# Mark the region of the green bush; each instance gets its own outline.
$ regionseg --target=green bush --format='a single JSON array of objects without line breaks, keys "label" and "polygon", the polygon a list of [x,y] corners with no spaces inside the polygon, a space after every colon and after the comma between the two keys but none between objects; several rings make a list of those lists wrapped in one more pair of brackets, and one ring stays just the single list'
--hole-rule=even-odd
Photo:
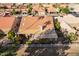
[{"label": "green bush", "polygon": [[62,12],[68,14],[70,11],[68,7],[64,8],[63,7]]},{"label": "green bush", "polygon": [[59,13],[63,13],[68,14],[70,11],[71,10],[67,7],[64,8],[60,7],[59,8]]},{"label": "green bush", "polygon": [[13,16],[14,15],[16,15],[16,10],[14,8],[12,11]]},{"label": "green bush", "polygon": [[14,52],[7,51],[5,52],[0,54],[2,56],[15,56],[17,54]]},{"label": "green bush", "polygon": [[8,39],[9,39],[13,41],[14,41],[15,36],[15,32],[11,31],[10,32],[9,31],[7,35]]},{"label": "green bush", "polygon": [[27,41],[26,44],[42,44],[49,43],[51,41],[48,39],[39,39],[39,40]]},{"label": "green bush", "polygon": [[57,19],[55,22],[55,28],[56,30],[60,30],[61,27],[59,22],[58,21]]},{"label": "green bush", "polygon": [[32,44],[32,41],[27,41],[26,44]]},{"label": "green bush", "polygon": [[27,5],[27,8],[32,7],[32,4],[31,3]]},{"label": "green bush", "polygon": [[0,56],[15,56],[16,54],[17,49],[18,51],[19,46],[15,45],[17,46],[11,45],[13,46],[0,46]]},{"label": "green bush", "polygon": [[30,5],[27,5],[28,10],[28,14],[31,14],[32,10],[32,4],[28,4]]},{"label": "green bush", "polygon": [[74,41],[77,40],[77,36],[73,33],[71,33],[67,35],[67,37],[70,41]]},{"label": "green bush", "polygon": [[18,35],[16,35],[15,39],[15,43],[18,44],[20,44],[20,36]]},{"label": "green bush", "polygon": [[49,41],[49,39],[39,39],[38,42],[41,43],[48,43]]},{"label": "green bush", "polygon": [[28,10],[28,14],[31,14],[32,10],[32,7],[29,7]]}]

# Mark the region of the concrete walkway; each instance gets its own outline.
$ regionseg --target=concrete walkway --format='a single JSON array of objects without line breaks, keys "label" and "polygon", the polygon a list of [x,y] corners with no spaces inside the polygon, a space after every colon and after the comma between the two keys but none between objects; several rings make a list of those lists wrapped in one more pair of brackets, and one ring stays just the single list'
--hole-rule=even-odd
[{"label": "concrete walkway", "polygon": [[23,45],[23,43],[17,52],[16,51],[17,55],[17,56],[21,56],[25,54],[25,50],[26,50],[28,46],[27,45]]},{"label": "concrete walkway", "polygon": [[70,56],[79,56],[79,38],[78,36],[78,40],[74,41],[73,43],[69,45],[70,48],[64,52],[69,54],[67,55]]}]

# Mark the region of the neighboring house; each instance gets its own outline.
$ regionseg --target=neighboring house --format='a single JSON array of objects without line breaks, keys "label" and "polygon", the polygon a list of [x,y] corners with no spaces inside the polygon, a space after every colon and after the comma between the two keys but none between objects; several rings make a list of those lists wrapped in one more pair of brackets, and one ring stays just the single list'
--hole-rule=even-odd
[{"label": "neighboring house", "polygon": [[42,7],[38,4],[34,5],[33,5],[32,9],[33,7],[32,11],[34,12],[35,10],[38,14],[39,15],[45,15],[45,11],[44,7]]},{"label": "neighboring house", "polygon": [[11,9],[13,5],[13,3],[0,3],[0,7],[5,7],[9,9]]},{"label": "neighboring house", "polygon": [[[67,29],[69,32],[74,32],[75,33],[76,31],[75,29],[78,29],[79,28],[79,17],[75,17],[75,16],[73,16],[72,14],[69,14],[62,17],[57,18],[59,19],[62,28],[63,27],[63,28]],[[69,30],[68,30],[69,29]]]},{"label": "neighboring house", "polygon": [[1,15],[0,20],[0,30],[1,30],[6,34],[10,31],[14,23],[15,19],[16,18],[12,16],[10,17],[2,17]]},{"label": "neighboring house", "polygon": [[26,16],[22,18],[19,29],[18,34],[25,34],[26,36],[32,34],[35,36],[38,36],[38,38],[56,38],[57,40],[57,37],[54,26],[53,22],[53,18],[50,16]]},{"label": "neighboring house", "polygon": [[48,13],[52,14],[55,13],[56,13],[56,8],[51,5],[51,7],[50,5],[47,9]]},{"label": "neighboring house", "polygon": [[72,12],[76,12],[79,13],[79,4],[77,3],[73,3],[68,5],[70,9],[71,7],[73,9]]},{"label": "neighboring house", "polygon": [[63,20],[67,23],[73,28],[73,27],[78,28],[79,28],[79,17],[76,17],[71,14],[69,14],[65,16],[64,15]]},{"label": "neighboring house", "polygon": [[61,3],[59,4],[61,8],[62,6],[64,8],[68,6],[70,4],[66,3]]}]

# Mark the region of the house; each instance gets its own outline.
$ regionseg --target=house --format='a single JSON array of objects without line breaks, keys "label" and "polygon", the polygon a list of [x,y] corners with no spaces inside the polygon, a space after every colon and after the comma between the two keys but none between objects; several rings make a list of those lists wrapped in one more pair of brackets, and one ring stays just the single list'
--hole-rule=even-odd
[{"label": "house", "polygon": [[25,34],[26,36],[31,34],[35,36],[35,37],[42,38],[56,38],[57,40],[57,37],[54,26],[53,22],[53,18],[50,16],[24,16],[21,21],[19,29],[18,34]]},{"label": "house", "polygon": [[45,15],[45,8],[44,7],[39,5],[40,4],[36,4],[35,6],[35,4],[32,6],[33,10],[32,8],[33,13],[35,10],[38,14],[39,15]]},{"label": "house", "polygon": [[50,5],[47,9],[48,13],[52,14],[55,13],[56,13],[56,8],[51,5],[51,7]]},{"label": "house", "polygon": [[14,23],[15,19],[16,18],[12,16],[8,17],[2,17],[1,15],[0,20],[0,30],[1,30],[6,34],[10,31]]},{"label": "house", "polygon": [[70,11],[79,13],[79,4],[77,3],[73,3],[68,5],[69,7],[69,8],[73,9]]},{"label": "house", "polygon": [[4,3],[0,3],[0,7],[7,9],[11,9],[13,5],[13,3],[5,3],[7,4]]},{"label": "house", "polygon": [[58,19],[60,23],[61,27],[68,30],[68,32],[72,32],[75,33],[77,28],[78,31],[79,27],[79,17],[76,17],[71,14],[69,14],[62,17],[59,17]]}]

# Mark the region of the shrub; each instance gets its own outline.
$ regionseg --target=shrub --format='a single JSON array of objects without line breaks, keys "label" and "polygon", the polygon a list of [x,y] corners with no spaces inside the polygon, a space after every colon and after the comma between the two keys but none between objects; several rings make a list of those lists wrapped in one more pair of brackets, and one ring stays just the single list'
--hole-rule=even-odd
[{"label": "shrub", "polygon": [[16,35],[15,40],[16,44],[20,44],[20,36],[18,35]]},{"label": "shrub", "polygon": [[67,7],[63,8],[61,7],[57,8],[60,10],[57,12],[62,13],[68,14],[70,11],[71,10]]},{"label": "shrub", "polygon": [[51,41],[48,39],[39,39],[39,40],[27,41],[26,44],[42,44],[49,43]]},{"label": "shrub", "polygon": [[32,7],[32,4],[31,3],[27,5],[27,8]]},{"label": "shrub", "polygon": [[56,30],[60,30],[61,27],[59,22],[58,21],[57,19],[55,23],[55,28]]},{"label": "shrub", "polygon": [[15,36],[15,32],[11,31],[10,32],[9,31],[7,35],[8,39],[9,39],[13,41],[14,41]]},{"label": "shrub", "polygon": [[27,41],[26,44],[32,44],[32,41]]},{"label": "shrub", "polygon": [[77,36],[73,33],[71,33],[67,35],[67,37],[70,41],[74,41],[77,40]]},{"label": "shrub", "polygon": [[16,10],[14,8],[12,11],[13,16],[14,15],[16,15]]},{"label": "shrub", "polygon": [[63,7],[62,12],[68,14],[70,11],[68,7],[64,8]]},{"label": "shrub", "polygon": [[7,51],[5,52],[0,54],[2,56],[15,56],[17,54],[15,52]]},{"label": "shrub", "polygon": [[28,12],[28,14],[31,14],[32,10],[32,7],[29,7]]},{"label": "shrub", "polygon": [[28,4],[30,5],[27,5],[28,10],[28,14],[31,14],[32,10],[32,4]]},{"label": "shrub", "polygon": [[49,39],[39,39],[38,42],[42,44],[45,43],[49,43]]},{"label": "shrub", "polygon": [[0,46],[0,56],[12,56],[16,55],[16,51],[17,51],[19,47],[16,45],[17,46],[11,45],[13,46],[9,46],[5,45],[7,46]]}]

